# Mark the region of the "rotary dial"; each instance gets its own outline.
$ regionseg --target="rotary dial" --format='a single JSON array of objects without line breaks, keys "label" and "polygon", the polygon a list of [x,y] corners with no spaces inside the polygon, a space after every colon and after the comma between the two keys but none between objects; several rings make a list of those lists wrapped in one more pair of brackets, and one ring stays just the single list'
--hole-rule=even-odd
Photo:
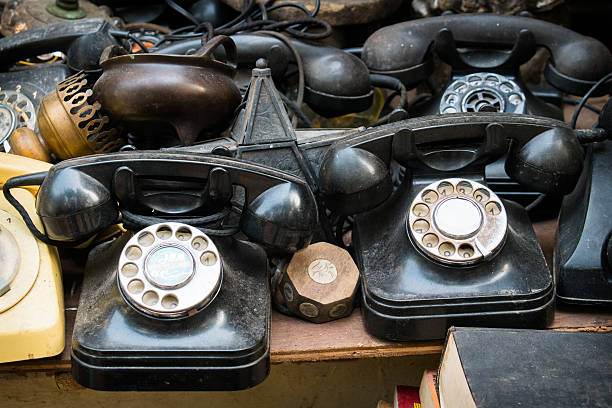
[{"label": "rotary dial", "polygon": [[518,84],[510,78],[498,74],[481,72],[455,78],[453,82],[449,85],[442,96],[439,109],[439,113],[476,112],[488,112],[525,113],[525,96]]},{"label": "rotary dial", "polygon": [[503,244],[507,229],[507,215],[501,200],[487,187],[477,182],[458,178],[452,178],[430,184],[418,193],[410,207],[410,212],[407,218],[407,227],[410,237],[420,250],[432,258],[443,263],[465,265],[476,263],[495,254]]},{"label": "rotary dial", "polygon": [[219,252],[210,238],[197,229],[185,224],[167,222],[147,227],[136,234],[127,242],[121,254],[118,267],[118,284],[122,294],[129,304],[139,311],[151,316],[161,318],[178,318],[192,315],[210,303],[219,290],[222,279],[222,264]]}]

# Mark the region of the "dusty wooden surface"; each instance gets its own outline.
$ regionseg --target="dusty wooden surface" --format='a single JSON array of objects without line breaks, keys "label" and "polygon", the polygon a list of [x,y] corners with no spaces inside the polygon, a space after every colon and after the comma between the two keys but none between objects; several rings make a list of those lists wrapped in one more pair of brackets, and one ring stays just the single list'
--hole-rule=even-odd
[{"label": "dusty wooden surface", "polygon": [[[272,315],[271,346],[271,364],[341,360],[426,355],[439,355],[442,350],[442,341],[430,341],[403,343],[388,342],[371,336],[365,331],[360,310],[356,309],[349,317],[322,324],[316,324],[283,315],[274,311]],[[612,310],[603,310],[593,307],[557,306],[554,321],[548,328],[558,330],[612,332]],[[0,372],[15,371],[70,371],[70,349],[71,333],[74,322],[75,311],[67,310],[66,341],[67,347],[61,355],[57,357],[12,363],[0,364]]]}]

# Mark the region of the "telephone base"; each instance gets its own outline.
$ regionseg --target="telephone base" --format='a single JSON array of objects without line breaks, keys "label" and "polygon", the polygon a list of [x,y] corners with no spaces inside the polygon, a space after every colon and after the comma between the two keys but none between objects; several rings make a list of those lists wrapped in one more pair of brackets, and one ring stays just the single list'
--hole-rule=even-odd
[{"label": "telephone base", "polygon": [[552,321],[555,291],[552,278],[530,222],[524,209],[515,203],[502,200],[507,214],[508,223],[506,239],[501,250],[491,257],[471,266],[452,266],[439,263],[425,256],[409,238],[406,229],[406,218],[415,195],[425,186],[405,182],[389,200],[373,210],[356,216],[353,232],[357,261],[361,271],[362,307],[366,329],[374,336],[395,341],[407,341],[445,338],[447,329],[452,325],[529,328],[544,328]]},{"label": "telephone base", "polygon": [[72,341],[72,373],[77,382],[89,388],[114,391],[131,390],[237,390],[255,386],[266,378],[269,372],[269,347],[270,301],[266,254],[258,245],[229,238],[214,239],[223,261],[223,279],[219,292],[212,302],[197,314],[182,319],[166,320],[152,318],[139,313],[126,303],[117,286],[117,265],[121,251],[131,235],[125,234],[113,242],[102,244],[93,250],[88,260]]},{"label": "telephone base", "polygon": [[554,256],[554,268],[557,279],[557,299],[566,303],[612,305],[612,219],[609,215],[612,190],[609,177],[612,171],[612,140],[593,144],[587,151],[583,172],[574,191],[564,198],[559,216],[558,233]]},{"label": "telephone base", "polygon": [[554,319],[554,295],[550,293],[542,299],[542,306],[531,309],[515,311],[511,310],[499,311],[485,311],[470,313],[452,313],[437,315],[420,315],[400,316],[383,314],[371,307],[368,303],[369,299],[363,294],[361,307],[366,329],[370,334],[379,338],[394,341],[416,341],[442,339],[446,338],[447,330],[452,326],[490,327],[526,329],[533,328],[546,328]]}]

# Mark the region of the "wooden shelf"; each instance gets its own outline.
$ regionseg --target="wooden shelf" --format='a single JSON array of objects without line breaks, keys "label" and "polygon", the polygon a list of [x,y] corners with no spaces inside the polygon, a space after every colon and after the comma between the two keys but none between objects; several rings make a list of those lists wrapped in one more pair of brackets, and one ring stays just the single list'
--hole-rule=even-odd
[{"label": "wooden shelf", "polygon": [[[356,309],[349,317],[324,324],[316,324],[283,315],[273,310],[272,314],[271,347],[271,364],[277,364],[287,362],[308,362],[351,359],[396,357],[415,355],[436,355],[442,352],[443,341],[430,341],[403,343],[395,343],[378,339],[370,335],[365,331],[360,310]],[[603,311],[593,307],[580,307],[558,306],[553,323],[548,328],[556,330],[612,332],[612,310]],[[12,363],[0,364],[0,372],[48,371],[52,372],[70,371],[70,352],[71,334],[76,311],[70,308],[66,313],[66,347],[63,353],[56,357]]]}]

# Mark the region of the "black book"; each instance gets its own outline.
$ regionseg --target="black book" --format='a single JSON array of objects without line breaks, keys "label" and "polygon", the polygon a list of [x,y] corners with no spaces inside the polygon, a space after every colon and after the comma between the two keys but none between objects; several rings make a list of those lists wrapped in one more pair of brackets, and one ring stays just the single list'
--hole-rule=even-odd
[{"label": "black book", "polygon": [[484,328],[453,328],[449,330],[438,374],[438,387],[441,407],[476,407],[480,408],[523,407],[612,407],[612,333],[600,333],[565,332],[545,330],[490,329]]}]

